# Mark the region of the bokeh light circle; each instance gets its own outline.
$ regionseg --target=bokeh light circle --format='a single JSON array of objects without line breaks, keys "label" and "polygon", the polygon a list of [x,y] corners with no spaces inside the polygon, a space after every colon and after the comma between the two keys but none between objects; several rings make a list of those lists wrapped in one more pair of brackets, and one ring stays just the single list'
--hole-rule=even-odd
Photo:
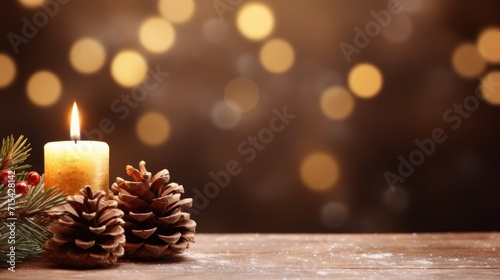
[{"label": "bokeh light circle", "polygon": [[323,223],[326,227],[333,228],[338,228],[343,226],[348,220],[349,212],[346,206],[340,203],[336,202],[330,202],[323,206],[321,213],[321,218]]},{"label": "bokeh light circle", "polygon": [[17,72],[16,64],[15,63],[11,57],[5,54],[0,53],[0,89],[9,86],[14,80],[16,76]]},{"label": "bokeh light circle", "polygon": [[146,61],[143,56],[138,53],[130,50],[126,50],[122,51],[115,56],[111,64],[111,72],[112,76],[117,83],[122,86],[128,88],[133,87],[138,85],[145,79],[147,72],[147,65]]},{"label": "bokeh light circle", "polygon": [[328,118],[335,120],[339,120],[344,119],[351,115],[354,109],[355,102],[353,97],[347,89],[343,87],[338,86],[334,86],[326,89],[321,95],[320,106],[322,113]]},{"label": "bokeh light circle", "polygon": [[478,48],[479,52],[483,58],[489,62],[496,63],[500,63],[500,28],[493,27],[485,29],[481,32],[478,38]]},{"label": "bokeh light circle", "polygon": [[333,188],[338,181],[340,176],[340,170],[338,162],[330,154],[323,152],[315,152],[308,155],[302,162],[300,168],[300,175],[301,179],[305,186],[312,190],[317,191],[325,191]]},{"label": "bokeh light circle", "polygon": [[18,0],[19,3],[23,6],[27,8],[33,9],[41,7],[46,1],[47,0]]},{"label": "bokeh light circle", "polygon": [[70,50],[70,62],[73,68],[77,71],[83,74],[91,74],[96,72],[101,69],[104,64],[106,57],[106,52],[104,46],[98,41],[94,39],[90,38],[81,38],[73,44]]},{"label": "bokeh light circle", "polygon": [[195,11],[195,0],[160,0],[158,3],[158,8],[161,15],[170,22],[175,23],[182,23],[186,22],[191,19]]},{"label": "bokeh light circle", "polygon": [[158,17],[154,17],[146,19],[141,25],[139,32],[139,39],[142,46],[147,50],[153,53],[162,53],[167,51],[174,45],[176,38],[176,33],[174,27],[168,22],[162,18]]},{"label": "bokeh light circle", "polygon": [[481,84],[481,89],[482,97],[489,103],[493,105],[500,105],[500,71],[493,71],[489,73],[482,79]]},{"label": "bokeh light circle", "polygon": [[169,139],[171,132],[171,126],[169,121],[167,117],[160,113],[156,112],[147,112],[140,117],[137,123],[136,127],[136,131],[137,135],[142,143],[149,146],[156,146],[160,145],[164,143]]},{"label": "bokeh light circle", "polygon": [[41,70],[31,75],[27,83],[27,94],[30,101],[34,104],[38,106],[44,107],[52,105],[59,99],[62,92],[62,85],[60,80],[57,75],[49,71]]},{"label": "bokeh light circle", "polygon": [[234,104],[229,107],[226,102],[222,101],[218,101],[212,108],[211,113],[211,119],[214,125],[219,128],[225,130],[231,129],[236,127],[240,122],[242,117],[241,110],[234,110],[230,108],[238,105]]},{"label": "bokeh light circle", "polygon": [[352,68],[349,73],[348,80],[349,87],[353,93],[357,96],[361,98],[371,98],[378,94],[382,87],[383,83],[383,78],[382,74],[378,68],[374,65],[369,63],[360,63]]},{"label": "bokeh light circle", "polygon": [[457,47],[453,53],[452,58],[452,65],[456,73],[461,76],[465,78],[474,78],[483,72],[486,66],[486,63],[479,53],[476,46],[472,43],[462,43]]},{"label": "bokeh light circle", "polygon": [[272,10],[266,5],[262,3],[252,2],[246,4],[240,8],[237,17],[237,25],[238,29],[243,36],[251,40],[261,40],[265,38],[270,35],[274,28],[275,22],[274,16]]},{"label": "bokeh light circle", "polygon": [[261,48],[259,57],[262,65],[267,71],[273,73],[278,74],[286,72],[293,66],[295,59],[295,52],[291,44],[286,41],[282,39],[274,39],[265,43]]},{"label": "bokeh light circle", "polygon": [[252,110],[256,106],[258,102],[260,97],[259,93],[259,89],[256,83],[248,78],[242,77],[238,77],[229,82],[226,87],[224,93],[224,99],[228,107],[232,109],[237,111],[246,112]]}]

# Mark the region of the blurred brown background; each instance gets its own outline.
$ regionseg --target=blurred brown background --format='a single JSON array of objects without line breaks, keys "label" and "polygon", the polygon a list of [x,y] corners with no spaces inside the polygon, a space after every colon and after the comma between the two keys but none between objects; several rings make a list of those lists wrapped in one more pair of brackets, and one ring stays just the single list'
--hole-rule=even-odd
[{"label": "blurred brown background", "polygon": [[[73,101],[77,101],[82,119],[83,139],[105,140],[111,148],[110,173],[112,182],[116,176],[125,177],[125,165],[145,160],[150,171],[168,168],[173,180],[184,185],[188,196],[194,197],[199,232],[314,232],[467,231],[500,230],[499,123],[499,57],[499,1],[396,1],[300,0],[280,1],[227,0],[97,1],[64,0],[44,2],[23,0],[0,2],[0,56],[1,136],[25,134],[34,148],[29,160],[34,170],[43,171],[43,145],[49,141],[69,140],[69,112]],[[430,138],[435,128],[442,132],[443,143],[426,144],[436,146],[425,156],[414,141]],[[409,161],[412,151],[415,168],[407,178],[397,172],[402,158]],[[211,172],[230,179],[225,188],[217,187]],[[294,116],[283,123],[273,118],[285,109]],[[383,175],[388,172],[401,177],[392,187]],[[223,175],[229,162],[237,175]],[[145,67],[169,73],[152,75]],[[342,50],[351,49],[348,62]],[[106,129],[98,127],[105,118]]]}]

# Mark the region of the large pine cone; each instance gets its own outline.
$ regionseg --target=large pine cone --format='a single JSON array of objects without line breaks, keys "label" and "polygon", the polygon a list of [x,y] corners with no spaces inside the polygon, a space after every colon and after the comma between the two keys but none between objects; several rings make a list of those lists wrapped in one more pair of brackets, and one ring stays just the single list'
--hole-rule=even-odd
[{"label": "large pine cone", "polygon": [[117,208],[117,202],[113,200],[106,200],[104,191],[92,190],[90,186],[86,186],[80,190],[81,195],[68,196],[66,204],[61,206],[53,212],[63,214],[58,220],[49,226],[49,230],[53,232],[53,237],[46,242],[44,247],[48,252],[50,258],[54,259],[57,263],[68,266],[77,267],[87,267],[108,266],[115,265],[119,257],[123,256],[125,239],[124,230],[121,225],[124,224],[123,218],[123,211]]},{"label": "large pine cone", "polygon": [[181,253],[189,248],[190,242],[194,242],[194,234],[197,223],[190,219],[190,214],[182,211],[182,207],[192,207],[192,198],[181,199],[181,194],[185,192],[183,186],[176,183],[167,184],[170,178],[168,170],[164,169],[153,176],[146,170],[145,161],[140,161],[138,170],[128,164],[126,168],[126,173],[133,178],[135,182],[126,181],[118,176],[112,187],[114,197],[118,202],[118,206],[124,213],[126,242],[124,246],[126,256],[130,258],[153,260]]}]

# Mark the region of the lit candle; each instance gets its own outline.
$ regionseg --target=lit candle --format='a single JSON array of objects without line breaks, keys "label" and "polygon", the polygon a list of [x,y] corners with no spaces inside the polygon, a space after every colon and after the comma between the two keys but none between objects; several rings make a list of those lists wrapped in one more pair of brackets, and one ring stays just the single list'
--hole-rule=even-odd
[{"label": "lit candle", "polygon": [[70,132],[72,141],[65,141],[49,142],[44,146],[45,186],[47,188],[57,185],[62,191],[70,195],[79,194],[79,190],[84,186],[89,185],[94,189],[99,190],[103,190],[108,194],[109,186],[109,147],[105,142],[95,141],[80,141],[80,135],[78,111],[75,101],[71,116],[71,127]]}]

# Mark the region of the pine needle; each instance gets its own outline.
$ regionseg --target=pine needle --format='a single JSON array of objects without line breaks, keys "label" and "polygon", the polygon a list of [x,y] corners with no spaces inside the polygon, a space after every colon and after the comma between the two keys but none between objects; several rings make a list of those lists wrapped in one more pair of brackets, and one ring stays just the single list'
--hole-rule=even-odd
[{"label": "pine needle", "polygon": [[29,140],[22,135],[16,140],[15,140],[13,135],[10,136],[2,140],[2,145],[0,153],[0,171],[2,170],[9,169],[13,171],[21,171],[26,169],[31,166],[27,164],[23,164],[25,160],[29,157],[29,152],[31,151],[30,144],[26,142]]},{"label": "pine needle", "polygon": [[53,187],[47,190],[44,190],[44,176],[42,176],[38,185],[31,187],[26,195],[21,198],[20,203],[23,207],[16,210],[20,216],[25,216],[27,217],[37,215],[42,215],[44,211],[46,211],[55,206],[60,205],[66,202],[66,196],[58,189]]},{"label": "pine needle", "polygon": [[[41,176],[40,181],[37,185],[30,187],[26,195],[18,194],[14,196],[16,203],[9,208],[8,200],[9,198],[8,187],[0,183],[0,260],[2,260],[0,266],[6,265],[5,258],[10,249],[10,246],[15,246],[16,260],[32,259],[38,257],[43,251],[42,246],[52,235],[47,226],[55,219],[47,214],[49,210],[66,202],[66,195],[59,189],[54,187],[44,190],[44,176]],[[31,166],[23,163],[29,156],[31,150],[30,145],[25,137],[21,135],[16,141],[12,135],[2,140],[2,146],[0,149],[0,171],[8,169],[16,172],[16,176],[18,179],[23,177],[23,171]],[[10,244],[9,241],[10,230],[8,226],[10,222],[6,219],[10,217],[15,217],[15,244]],[[8,211],[14,209],[14,216]]]}]

